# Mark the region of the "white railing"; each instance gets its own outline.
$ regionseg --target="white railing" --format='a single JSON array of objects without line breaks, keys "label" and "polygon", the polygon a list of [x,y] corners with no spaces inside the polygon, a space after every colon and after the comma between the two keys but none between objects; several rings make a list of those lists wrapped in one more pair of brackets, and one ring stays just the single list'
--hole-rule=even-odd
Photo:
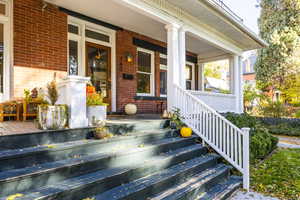
[{"label": "white railing", "polygon": [[203,102],[199,99],[187,91],[183,89],[178,85],[174,85],[174,98],[172,107],[179,110],[183,122],[191,128],[203,141],[214,149],[218,153],[238,170],[243,174],[243,185],[244,189],[249,190],[250,179],[249,178],[249,135],[250,129],[246,128],[240,129],[233,124],[224,117],[208,106]]}]

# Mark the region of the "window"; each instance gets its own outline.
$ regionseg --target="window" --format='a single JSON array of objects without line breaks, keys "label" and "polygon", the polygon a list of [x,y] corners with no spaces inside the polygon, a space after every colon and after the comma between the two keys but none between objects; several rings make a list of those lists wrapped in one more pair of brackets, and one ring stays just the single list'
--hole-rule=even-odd
[{"label": "window", "polygon": [[213,92],[218,93],[229,94],[231,93],[230,82],[231,77],[230,76],[230,68],[229,59],[226,59],[222,60],[204,63],[204,90],[208,92]]},{"label": "window", "polygon": [[150,96],[154,96],[154,52],[149,50],[141,49],[139,48],[137,52],[138,67],[137,76],[137,94],[140,95]]},{"label": "window", "polygon": [[74,34],[79,35],[80,34],[79,31],[79,27],[77,25],[69,24],[68,25],[68,32]]},{"label": "window", "polygon": [[69,75],[78,75],[78,43],[77,41],[69,40]]},{"label": "window", "polygon": [[194,72],[195,68],[195,64],[191,63],[187,63],[186,66],[185,70],[186,76],[186,89],[189,90],[194,90],[195,86],[195,74]]},{"label": "window", "polygon": [[110,42],[110,37],[107,35],[94,31],[87,29],[85,31],[86,37],[97,40],[106,42]]},{"label": "window", "polygon": [[163,97],[167,96],[167,56],[162,54],[160,56],[160,96],[165,96]]}]

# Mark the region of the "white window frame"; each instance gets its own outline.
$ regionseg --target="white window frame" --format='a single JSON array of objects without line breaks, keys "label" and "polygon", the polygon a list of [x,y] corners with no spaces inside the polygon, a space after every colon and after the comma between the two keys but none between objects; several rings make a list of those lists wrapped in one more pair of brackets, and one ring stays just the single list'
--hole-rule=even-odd
[{"label": "white window frame", "polygon": [[[111,101],[112,108],[112,112],[116,112],[117,103],[116,96],[116,76],[116,31],[84,20],[71,16],[68,16],[68,24],[73,24],[71,25],[79,26],[79,35],[68,33],[68,41],[71,40],[77,41],[79,46],[78,53],[78,61],[79,65],[78,74],[80,76],[86,77],[86,53],[85,55],[86,47],[86,42],[89,42],[112,48],[111,49],[111,83],[112,103]],[[109,42],[106,42],[93,39],[85,37],[85,30],[87,29],[104,34],[110,37]],[[68,73],[69,71],[69,51],[68,53]]]},{"label": "white window frame", "polygon": [[186,78],[186,81],[191,81],[191,90],[195,90],[195,65],[197,64],[190,62],[186,62],[186,67],[188,65],[192,66],[192,80],[187,80]]},{"label": "white window frame", "polygon": [[[137,67],[137,74],[145,74],[150,75],[150,93],[137,93],[137,96],[155,96],[155,64],[155,52],[153,51],[141,48],[137,48],[137,56],[138,56],[138,52],[143,52],[151,55],[151,73],[138,71],[138,66]],[[138,57],[136,58],[138,59]],[[138,65],[138,61],[137,64]]]},{"label": "white window frame", "polygon": [[12,88],[13,82],[13,66],[12,68],[13,60],[13,29],[13,25],[12,27],[13,21],[13,0],[0,0],[0,4],[5,4],[5,15],[0,15],[0,23],[3,24],[4,31],[3,40],[3,45],[4,49],[3,56],[3,93],[0,93],[0,102],[8,100],[13,96],[13,92]]},{"label": "white window frame", "polygon": [[[163,64],[160,64],[160,70],[166,70],[168,74],[168,66]],[[167,59],[167,55],[164,54],[160,54],[160,58],[162,58]],[[167,94],[160,94],[160,97],[167,97]]]}]

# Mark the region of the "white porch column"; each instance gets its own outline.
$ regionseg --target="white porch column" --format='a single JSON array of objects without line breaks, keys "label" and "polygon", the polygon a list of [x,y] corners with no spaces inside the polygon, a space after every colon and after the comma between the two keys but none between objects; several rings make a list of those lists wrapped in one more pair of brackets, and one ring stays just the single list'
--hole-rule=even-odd
[{"label": "white porch column", "polygon": [[173,84],[177,84],[180,85],[179,66],[179,61],[178,57],[179,53],[179,26],[175,24],[170,24],[166,25],[168,41],[167,39],[167,45],[168,53],[167,57],[168,63],[168,67],[167,88],[167,96],[168,112],[172,111],[173,105],[173,101],[176,97],[174,95],[174,89]]},{"label": "white porch column", "polygon": [[180,82],[180,86],[185,89],[186,89],[186,75],[185,71],[186,63],[186,31],[182,28],[180,28],[179,33],[179,68]]},{"label": "white porch column", "polygon": [[205,90],[204,85],[205,78],[204,75],[204,64],[199,55],[198,57],[198,64],[197,62],[198,68],[198,89],[199,91],[203,91]]},{"label": "white porch column", "polygon": [[236,97],[236,112],[238,113],[242,113],[243,111],[243,89],[242,85],[243,83],[241,65],[241,60],[240,56],[236,55],[234,55],[233,60],[233,74],[234,72],[233,79],[233,90],[234,94]]},{"label": "white porch column", "polygon": [[90,79],[89,77],[71,76],[67,76],[69,77],[64,78],[62,82],[60,83],[59,83],[58,87],[60,95],[59,97],[58,104],[65,104],[68,106],[69,128],[80,128],[87,127],[88,125],[88,121],[86,111],[86,85]]}]

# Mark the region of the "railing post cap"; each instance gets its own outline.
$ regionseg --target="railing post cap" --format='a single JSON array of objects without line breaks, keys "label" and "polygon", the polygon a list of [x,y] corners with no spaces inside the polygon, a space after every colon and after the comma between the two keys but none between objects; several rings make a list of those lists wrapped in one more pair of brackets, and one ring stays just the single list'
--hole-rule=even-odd
[{"label": "railing post cap", "polygon": [[244,127],[246,128],[242,128],[242,131],[246,132],[250,132],[248,131],[252,130],[248,127]]}]

